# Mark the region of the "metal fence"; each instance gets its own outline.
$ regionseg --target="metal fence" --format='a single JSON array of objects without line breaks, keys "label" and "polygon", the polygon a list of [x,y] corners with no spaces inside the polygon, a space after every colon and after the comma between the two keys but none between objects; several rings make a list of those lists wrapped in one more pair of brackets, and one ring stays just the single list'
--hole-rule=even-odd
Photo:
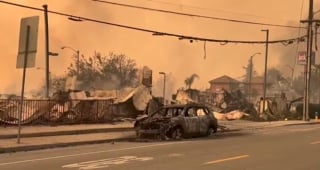
[{"label": "metal fence", "polygon": [[[93,123],[106,122],[112,120],[113,116],[114,105],[112,99],[106,100],[69,100],[64,102],[56,100],[36,100],[26,99],[23,103],[23,108],[21,116],[21,124],[65,124],[88,123]],[[0,99],[0,123],[5,124],[11,124],[13,125],[18,124],[21,102],[17,99]]]}]

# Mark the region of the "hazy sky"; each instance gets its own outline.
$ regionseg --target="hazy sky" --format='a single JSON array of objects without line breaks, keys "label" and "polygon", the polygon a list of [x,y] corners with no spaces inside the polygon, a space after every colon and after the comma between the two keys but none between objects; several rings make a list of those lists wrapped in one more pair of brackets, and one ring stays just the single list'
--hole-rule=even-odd
[{"label": "hazy sky", "polygon": [[[204,58],[204,42],[191,42],[184,40],[178,40],[178,38],[162,36],[154,36],[150,33],[141,32],[87,21],[81,22],[73,22],[65,17],[53,14],[49,14],[50,51],[59,53],[59,56],[50,58],[50,70],[55,76],[64,74],[74,52],[68,49],[61,50],[61,46],[69,46],[80,51],[81,55],[88,56],[93,55],[95,51],[104,54],[111,52],[122,53],[135,60],[140,67],[146,65],[153,69],[155,86],[161,87],[162,76],[158,74],[159,70],[170,73],[170,81],[176,81],[170,83],[169,89],[176,89],[184,86],[184,79],[194,73],[198,74],[200,78],[195,81],[194,87],[204,89],[209,87],[208,81],[223,75],[228,75],[238,79],[246,73],[242,66],[246,66],[251,55],[257,52],[263,53],[254,57],[254,63],[255,69],[259,74],[263,74],[264,68],[264,58],[265,48],[264,44],[259,45],[245,44],[230,44],[222,45],[218,43],[206,42],[206,58]],[[176,15],[99,3],[88,0],[9,0],[13,2],[39,8],[46,3],[49,10],[120,24],[164,32],[216,39],[237,40],[251,40],[264,41],[267,35],[260,29],[270,29],[270,40],[287,39],[297,37],[305,34],[305,29],[300,29],[253,25]],[[187,13],[240,20],[265,23],[300,26],[300,19],[306,19],[308,8],[308,0],[179,0],[112,0],[115,2]],[[37,59],[36,66],[44,69],[44,21],[43,12],[31,10],[0,3],[0,20],[1,24],[0,35],[1,39],[0,44],[1,51],[0,60],[0,93],[19,93],[21,88],[22,70],[15,68],[18,48],[20,18],[32,16],[40,16]],[[282,69],[287,76],[291,74],[287,64],[293,66],[295,62],[296,52],[304,49],[302,44],[295,43],[286,47],[281,44],[269,45],[269,57],[268,66]],[[27,91],[37,88],[44,83],[44,70],[31,68],[27,70],[26,85]],[[320,10],[320,2],[315,0],[314,11]],[[302,67],[297,65],[296,70]]]}]

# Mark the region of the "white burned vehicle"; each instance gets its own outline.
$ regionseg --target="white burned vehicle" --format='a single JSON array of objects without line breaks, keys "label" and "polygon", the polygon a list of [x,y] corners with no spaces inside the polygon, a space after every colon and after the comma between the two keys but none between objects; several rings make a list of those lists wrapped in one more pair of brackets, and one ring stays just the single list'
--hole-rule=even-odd
[{"label": "white burned vehicle", "polygon": [[198,104],[188,104],[184,105],[172,105],[164,106],[155,112],[147,116],[146,115],[137,119],[134,125],[136,132],[138,137],[152,136],[156,136],[162,139],[180,139],[186,137],[208,136],[216,132],[218,127],[218,123],[212,112],[206,106]]}]

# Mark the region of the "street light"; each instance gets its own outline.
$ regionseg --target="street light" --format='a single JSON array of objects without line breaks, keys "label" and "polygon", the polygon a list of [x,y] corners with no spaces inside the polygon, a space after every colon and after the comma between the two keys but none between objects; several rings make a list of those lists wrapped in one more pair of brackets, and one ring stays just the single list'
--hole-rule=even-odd
[{"label": "street light", "polygon": [[80,58],[79,60],[80,55],[79,57],[80,51],[79,50],[75,50],[74,48],[67,46],[62,46],[61,48],[62,50],[67,48],[71,50],[76,53],[77,57],[76,68],[77,66],[77,75],[79,75],[79,62]]},{"label": "street light", "polygon": [[262,109],[264,113],[265,108],[266,94],[267,78],[267,67],[268,55],[268,51],[269,35],[269,30],[267,29],[262,30],[260,31],[266,32],[266,43],[265,58],[264,74],[264,83],[263,90],[264,88],[263,93],[263,109]]},{"label": "street light", "polygon": [[165,87],[166,77],[166,73],[164,72],[159,72],[159,74],[162,74],[164,78],[162,79],[164,79],[163,88],[163,103],[165,106]]},{"label": "street light", "polygon": [[248,99],[250,103],[251,99],[251,87],[252,79],[253,65],[253,57],[258,54],[262,54],[259,52],[255,53],[254,54],[250,56],[250,61],[249,59],[250,63],[249,78],[249,84],[248,88],[249,86],[248,90],[249,96],[248,95],[249,98]]}]

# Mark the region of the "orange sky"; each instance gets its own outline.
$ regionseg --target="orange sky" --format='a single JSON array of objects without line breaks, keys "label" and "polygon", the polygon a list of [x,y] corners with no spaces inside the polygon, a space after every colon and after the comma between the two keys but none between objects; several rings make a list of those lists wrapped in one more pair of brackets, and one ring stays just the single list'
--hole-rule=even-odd
[{"label": "orange sky", "polygon": [[[135,60],[140,67],[146,65],[153,69],[155,86],[161,88],[162,77],[157,72],[164,71],[170,74],[170,85],[167,89],[174,90],[184,86],[184,79],[194,73],[198,74],[200,78],[195,81],[194,87],[204,89],[209,87],[208,81],[222,75],[228,75],[237,79],[246,73],[243,68],[247,64],[249,57],[254,53],[259,52],[263,53],[254,57],[255,68],[259,74],[263,74],[265,45],[233,44],[223,45],[207,42],[206,47],[206,60],[204,57],[203,42],[197,42],[191,43],[171,37],[157,37],[147,33],[89,22],[73,22],[62,16],[49,14],[50,51],[59,53],[59,56],[50,58],[50,71],[55,75],[63,75],[71,61],[72,51],[67,49],[61,50],[61,46],[69,46],[80,50],[81,55],[88,56],[93,55],[95,51],[105,54],[111,52],[122,53]],[[46,3],[50,10],[126,25],[166,32],[207,38],[241,40],[265,40],[265,33],[259,30],[263,29],[270,29],[270,40],[285,39],[299,36],[299,29],[252,25],[175,15],[116,6],[94,2],[87,0],[66,0],[62,1],[52,0],[9,0],[13,2],[40,8]],[[299,25],[301,7],[303,3],[302,14],[302,20],[307,17],[308,0],[227,0],[178,0],[174,1],[166,0],[112,0],[116,2],[162,9],[209,16],[275,24]],[[20,18],[36,15],[40,16],[38,44],[38,50],[36,62],[37,67],[44,67],[44,19],[42,11],[35,11],[0,3],[0,10],[2,14],[0,20],[2,26],[0,30],[0,47],[2,52],[0,56],[0,93],[20,93],[21,88],[22,70],[15,69],[19,35]],[[276,67],[282,69],[286,75],[290,75],[290,70],[284,64],[294,65],[296,51],[303,50],[301,46],[296,44],[286,46],[280,45],[269,45],[269,67]],[[32,68],[27,70],[26,85],[27,92],[44,84],[44,70]],[[319,1],[315,0],[315,10],[319,10]],[[300,30],[300,35],[305,34],[304,30]],[[302,67],[297,65],[296,69]]]}]

